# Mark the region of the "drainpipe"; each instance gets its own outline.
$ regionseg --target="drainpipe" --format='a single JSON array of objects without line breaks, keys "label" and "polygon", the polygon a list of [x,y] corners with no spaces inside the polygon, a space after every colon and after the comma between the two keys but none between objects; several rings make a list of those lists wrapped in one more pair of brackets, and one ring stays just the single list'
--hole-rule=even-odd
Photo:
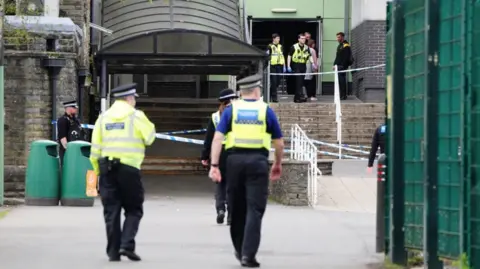
[{"label": "drainpipe", "polygon": [[[42,62],[42,66],[48,70],[49,78],[49,85],[51,94],[52,108],[52,122],[57,120],[57,88],[58,76],[61,70],[66,64],[66,60],[59,58],[45,58]],[[57,138],[56,129],[56,124],[52,131],[52,139],[54,142]]]},{"label": "drainpipe", "polygon": [[90,74],[88,70],[88,69],[83,68],[78,70],[78,79],[77,77],[78,85],[77,91],[78,114],[81,121],[83,118],[83,113],[82,115],[83,110],[82,108],[84,96],[85,84],[86,79]]},{"label": "drainpipe", "polygon": [[[350,20],[350,0],[344,0],[344,6],[345,4],[344,13],[344,27],[345,39],[349,41],[350,42],[349,38]],[[357,1],[359,0],[355,0]]]}]

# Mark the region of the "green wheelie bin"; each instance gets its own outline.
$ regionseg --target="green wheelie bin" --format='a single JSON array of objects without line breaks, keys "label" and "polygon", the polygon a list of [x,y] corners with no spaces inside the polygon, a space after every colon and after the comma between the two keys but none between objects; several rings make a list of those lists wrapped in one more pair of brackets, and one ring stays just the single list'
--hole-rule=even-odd
[{"label": "green wheelie bin", "polygon": [[58,147],[58,142],[47,140],[39,140],[31,142],[30,151],[27,163],[25,183],[25,204],[33,206],[57,206],[59,203],[60,189],[59,170]]},{"label": "green wheelie bin", "polygon": [[86,176],[88,170],[93,170],[89,158],[90,154],[91,144],[84,141],[74,141],[68,143],[64,157],[61,182],[61,193],[60,200],[62,206],[74,206],[89,207],[94,205],[94,198],[86,196]]}]

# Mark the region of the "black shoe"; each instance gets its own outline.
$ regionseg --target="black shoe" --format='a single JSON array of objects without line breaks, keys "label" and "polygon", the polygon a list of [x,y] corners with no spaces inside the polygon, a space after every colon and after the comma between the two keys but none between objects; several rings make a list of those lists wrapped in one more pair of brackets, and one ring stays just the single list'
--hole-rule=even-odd
[{"label": "black shoe", "polygon": [[133,251],[126,250],[124,249],[120,249],[119,253],[121,256],[125,256],[132,261],[141,261],[141,259],[139,255],[138,255]]},{"label": "black shoe", "polygon": [[221,210],[219,211],[218,211],[216,220],[217,222],[217,224],[223,224],[224,222],[225,215],[225,211]]},{"label": "black shoe", "polygon": [[254,258],[249,258],[245,256],[241,258],[241,266],[244,267],[255,268],[260,267],[260,263]]},{"label": "black shoe", "polygon": [[114,256],[109,256],[109,261],[112,262],[117,262],[121,261],[121,257],[119,254],[118,256],[116,255]]}]

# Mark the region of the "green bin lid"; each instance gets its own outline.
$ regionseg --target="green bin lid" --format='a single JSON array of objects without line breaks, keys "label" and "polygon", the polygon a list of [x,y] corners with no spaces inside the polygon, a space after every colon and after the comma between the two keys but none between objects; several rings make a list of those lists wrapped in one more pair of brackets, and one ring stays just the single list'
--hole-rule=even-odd
[{"label": "green bin lid", "polygon": [[49,140],[37,140],[32,142],[32,145],[43,145],[50,146],[57,145],[59,144],[55,141]]},{"label": "green bin lid", "polygon": [[90,146],[91,144],[91,143],[84,141],[71,141],[73,142],[69,142],[68,144],[81,145]]}]

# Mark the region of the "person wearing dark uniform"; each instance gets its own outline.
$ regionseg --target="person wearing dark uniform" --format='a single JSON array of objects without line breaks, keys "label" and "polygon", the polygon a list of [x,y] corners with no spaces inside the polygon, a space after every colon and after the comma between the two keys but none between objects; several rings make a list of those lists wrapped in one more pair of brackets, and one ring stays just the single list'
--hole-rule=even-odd
[{"label": "person wearing dark uniform", "polygon": [[[93,129],[90,160],[96,174],[100,176],[99,183],[107,235],[107,246],[106,251],[110,261],[120,261],[120,256],[125,256],[134,262],[142,260],[135,252],[136,245],[135,238],[138,231],[140,222],[143,216],[144,189],[141,179],[140,168],[145,156],[145,146],[151,145],[155,139],[155,125],[151,123],[143,112],[135,109],[136,84],[129,84],[112,89],[112,95],[116,100],[110,108],[99,116]],[[121,213],[123,207],[125,219],[121,227]]]},{"label": "person wearing dark uniform", "polygon": [[[211,146],[215,131],[218,125],[221,116],[223,112],[227,107],[231,105],[231,100],[239,98],[232,89],[225,89],[220,92],[219,100],[221,103],[218,111],[212,113],[211,118],[208,125],[206,134],[204,142],[204,147],[202,151],[201,161],[204,166],[208,166],[210,158]],[[223,179],[221,182],[217,182],[216,187],[216,191],[215,195],[216,205],[215,204],[217,215],[216,220],[218,224],[222,224],[224,222],[225,214],[228,210],[227,201],[227,194],[226,167],[226,160],[227,156],[223,146],[222,151],[220,157],[219,165],[220,171]],[[232,215],[228,214],[227,221],[227,225],[230,225],[231,221],[231,216]],[[225,141],[222,143],[225,144]]]},{"label": "person wearing dark uniform", "polygon": [[228,155],[227,160],[227,176],[228,182],[227,186],[228,200],[232,222],[230,228],[231,239],[235,250],[235,256],[244,267],[260,267],[256,257],[259,247],[261,236],[261,226],[267,203],[269,179],[269,165],[268,161],[269,151],[273,142],[275,150],[275,159],[270,172],[270,180],[276,180],[280,178],[282,168],[281,164],[284,146],[281,130],[276,115],[268,105],[261,100],[262,75],[256,75],[237,81],[243,99],[236,101],[223,112],[212,143],[210,178],[216,182],[221,182],[223,178],[219,169],[219,162],[223,139],[227,139],[225,146]]},{"label": "person wearing dark uniform", "polygon": [[[300,74],[306,73],[306,64],[311,56],[309,47],[305,43],[305,37],[302,33],[298,37],[298,43],[294,44],[291,48],[289,52],[287,62],[288,68],[288,72],[292,72]],[[305,75],[295,75],[295,91],[294,102],[298,103],[302,102],[306,102],[307,100],[303,93],[304,79]]]},{"label": "person wearing dark uniform", "polygon": [[376,129],[372,139],[372,141],[368,162],[368,169],[370,173],[373,169],[373,164],[375,160],[378,148],[380,148],[380,153],[383,154],[385,153],[386,128],[386,125],[381,125]]},{"label": "person wearing dark uniform", "polygon": [[[352,63],[352,53],[350,45],[348,41],[344,39],[346,35],[342,32],[338,32],[336,37],[339,44],[337,47],[336,56],[334,63],[334,65],[337,65],[338,71],[348,70],[348,68]],[[340,100],[347,100],[347,72],[343,72],[338,74],[339,85],[340,91]]]},{"label": "person wearing dark uniform", "polygon": [[[280,36],[277,34],[272,34],[272,43],[268,45],[267,55],[270,55],[270,73],[286,73],[284,54],[283,53],[283,48],[281,44],[279,44],[280,40]],[[270,94],[271,102],[278,102],[278,87],[280,84],[282,76],[277,75],[270,75]]]},{"label": "person wearing dark uniform", "polygon": [[57,120],[57,133],[58,141],[60,145],[59,150],[59,155],[60,163],[63,164],[63,158],[67,147],[67,143],[70,142],[80,140],[86,140],[86,135],[79,121],[76,116],[78,106],[77,105],[76,101],[63,102],[65,110],[65,114]]}]

